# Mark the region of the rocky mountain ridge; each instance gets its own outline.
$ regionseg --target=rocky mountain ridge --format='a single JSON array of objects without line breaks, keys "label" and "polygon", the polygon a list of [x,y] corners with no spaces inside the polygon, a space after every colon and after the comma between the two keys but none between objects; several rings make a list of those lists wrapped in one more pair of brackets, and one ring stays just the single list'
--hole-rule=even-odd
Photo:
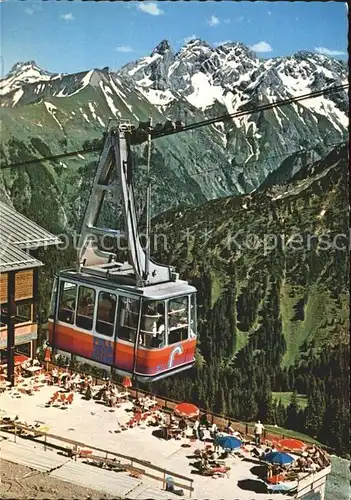
[{"label": "rocky mountain ridge", "polygon": [[[126,119],[135,122],[152,116],[154,124],[171,118],[190,123],[253,106],[345,82],[348,72],[344,62],[307,52],[300,52],[290,57],[261,60],[241,43],[227,43],[214,47],[201,40],[192,40],[174,54],[168,42],[164,40],[147,56],[114,71],[107,67],[73,74],[51,74],[40,69],[34,61],[18,63],[0,83],[2,135],[0,153],[4,165],[23,159],[81,149],[84,142],[99,138],[110,120]],[[284,164],[286,179],[309,161],[303,150],[312,149],[317,159],[323,157],[330,149],[330,145],[345,139],[347,131],[347,97],[345,93],[305,101],[282,108],[247,115],[228,122],[154,141],[151,162],[154,173],[154,214],[178,204],[196,204],[217,197],[249,193],[256,189],[269,178],[269,182],[277,182],[278,176],[273,174]],[[79,168],[94,169],[94,157],[83,157],[45,166],[50,188],[58,191],[63,210],[71,211],[77,194],[68,186],[79,185]],[[13,182],[22,174],[29,198],[33,190],[25,179],[28,173],[2,172],[2,197],[12,198]],[[144,147],[136,149],[136,170],[143,176],[145,159]],[[67,217],[62,217],[63,226]]]}]

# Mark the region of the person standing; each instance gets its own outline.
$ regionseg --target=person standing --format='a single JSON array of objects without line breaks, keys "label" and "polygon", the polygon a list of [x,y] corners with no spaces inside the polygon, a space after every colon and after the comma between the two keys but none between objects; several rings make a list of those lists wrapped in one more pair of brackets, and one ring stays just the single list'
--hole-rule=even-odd
[{"label": "person standing", "polygon": [[256,446],[260,446],[261,444],[261,439],[264,427],[260,420],[258,420],[254,428],[255,444]]},{"label": "person standing", "polygon": [[199,439],[200,438],[199,434],[199,430],[200,424],[199,420],[197,419],[194,424],[193,429],[193,434],[195,438],[196,436],[196,439]]}]

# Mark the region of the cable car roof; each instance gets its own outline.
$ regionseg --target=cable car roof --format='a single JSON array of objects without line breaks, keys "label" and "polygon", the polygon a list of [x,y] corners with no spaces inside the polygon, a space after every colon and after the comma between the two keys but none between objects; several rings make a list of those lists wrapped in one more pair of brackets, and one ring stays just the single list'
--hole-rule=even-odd
[{"label": "cable car roof", "polygon": [[196,288],[188,284],[187,281],[180,280],[152,285],[145,287],[137,287],[132,285],[122,284],[116,282],[105,278],[95,276],[82,272],[78,272],[73,269],[71,270],[62,271],[58,274],[61,278],[80,283],[81,284],[104,288],[118,292],[127,292],[125,293],[141,296],[153,300],[160,300],[188,294],[196,292]]}]

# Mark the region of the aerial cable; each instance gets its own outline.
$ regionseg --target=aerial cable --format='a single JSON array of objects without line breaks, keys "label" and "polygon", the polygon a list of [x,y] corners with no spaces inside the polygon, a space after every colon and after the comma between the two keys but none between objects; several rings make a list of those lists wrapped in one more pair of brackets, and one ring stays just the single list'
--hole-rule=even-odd
[{"label": "aerial cable", "polygon": [[54,161],[58,160],[62,158],[66,158],[94,152],[101,153],[102,148],[97,146],[89,149],[84,149],[76,151],[69,152],[42,158],[29,160],[8,165],[2,166],[0,169],[1,170],[9,168],[15,168],[35,164],[47,161]]},{"label": "aerial cable", "polygon": [[148,130],[147,153],[147,188],[146,211],[146,237],[145,260],[145,268],[146,280],[149,274],[150,250],[150,245],[151,221],[151,180],[150,176],[151,156],[151,139],[152,141],[151,134],[152,119],[151,116],[149,120],[150,126]]},{"label": "aerial cable", "polygon": [[[187,125],[186,125],[179,130],[174,130],[158,132],[151,131],[151,141],[158,138],[192,130],[205,126],[212,125],[219,122],[229,121],[233,118],[239,117],[295,103],[300,101],[346,90],[350,86],[347,84],[331,87],[317,91],[283,100],[259,106],[214,118]],[[40,163],[46,161],[54,161],[63,158],[72,157],[81,154],[86,154],[101,151],[101,147],[94,147],[76,151],[42,158],[29,160],[8,165],[2,166],[0,170],[8,168],[15,168]]]},{"label": "aerial cable", "polygon": [[[201,127],[214,124],[220,122],[228,121],[234,118],[243,116],[275,108],[302,101],[303,100],[319,97],[328,94],[339,92],[348,88],[350,84],[345,84],[339,86],[331,87],[324,89],[286,99],[244,110],[201,121],[187,126],[182,127],[182,129],[178,131],[172,131],[160,133],[160,136],[172,135],[176,133],[190,130],[194,130]],[[158,138],[158,134],[154,134],[153,138]]]},{"label": "aerial cable", "polygon": [[245,166],[249,164],[253,164],[260,163],[273,159],[288,157],[289,156],[300,153],[303,154],[309,151],[313,151],[317,145],[324,145],[327,147],[337,146],[346,144],[347,140],[336,143],[325,144],[322,141],[309,148],[304,148],[280,154],[262,158],[261,160],[256,159],[233,165],[229,165],[221,167],[217,167],[213,169],[206,170],[198,173],[190,174],[189,173],[190,177],[200,177],[213,172],[217,171],[221,171],[229,169],[234,169],[237,167]]}]

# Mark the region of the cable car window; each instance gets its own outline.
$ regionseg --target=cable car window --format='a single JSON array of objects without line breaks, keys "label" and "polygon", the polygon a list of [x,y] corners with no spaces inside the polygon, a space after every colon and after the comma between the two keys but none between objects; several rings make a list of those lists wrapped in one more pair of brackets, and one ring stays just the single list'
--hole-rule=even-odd
[{"label": "cable car window", "polygon": [[50,318],[53,318],[55,313],[55,308],[57,296],[57,292],[58,280],[59,279],[55,278],[52,290],[50,305]]},{"label": "cable car window", "polygon": [[144,300],[142,307],[142,315],[140,337],[140,345],[149,348],[161,348],[165,346],[165,301],[156,301]]},{"label": "cable car window", "polygon": [[196,336],[197,325],[196,324],[196,295],[191,295],[190,300],[190,329],[189,333],[191,338],[195,338]]},{"label": "cable car window", "polygon": [[189,296],[185,296],[169,300],[168,307],[168,343],[169,345],[188,339],[188,312],[189,314],[188,304]]},{"label": "cable car window", "polygon": [[76,321],[76,325],[81,328],[88,330],[92,330],[93,324],[94,311],[95,303],[95,290],[84,286],[80,286],[78,296],[78,303]]},{"label": "cable car window", "polygon": [[105,292],[100,292],[98,298],[98,304],[96,324],[95,328],[98,333],[111,337],[113,336],[114,328],[114,322],[116,307],[116,295]]},{"label": "cable car window", "polygon": [[58,320],[66,323],[73,324],[76,304],[77,285],[72,283],[66,282],[61,282],[60,293],[60,297],[58,313]]},{"label": "cable car window", "polygon": [[117,334],[118,338],[131,342],[135,342],[137,327],[138,327],[139,307],[139,299],[134,299],[126,297],[119,296],[118,327]]}]

